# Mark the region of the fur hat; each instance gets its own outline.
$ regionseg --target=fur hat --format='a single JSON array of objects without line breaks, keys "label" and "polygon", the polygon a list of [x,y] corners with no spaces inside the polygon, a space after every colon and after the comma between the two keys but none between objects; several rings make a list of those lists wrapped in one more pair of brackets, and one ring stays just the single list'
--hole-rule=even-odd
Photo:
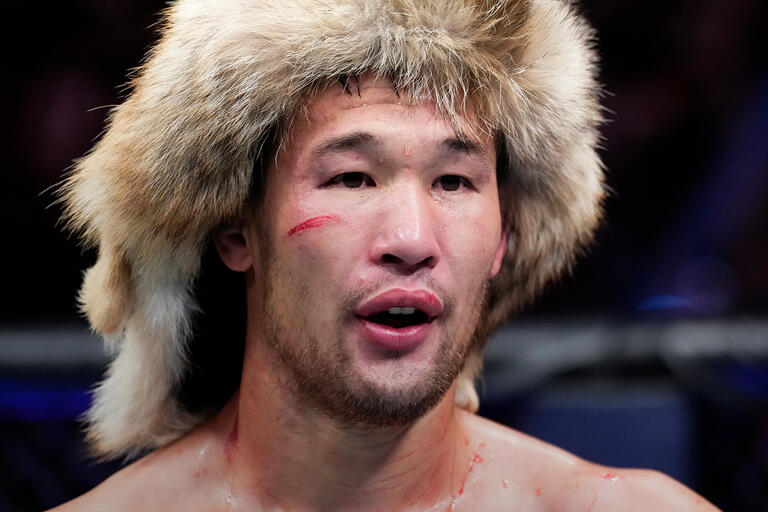
[{"label": "fur hat", "polygon": [[82,235],[85,245],[99,249],[96,264],[86,272],[79,299],[93,329],[102,334],[115,356],[88,412],[89,437],[98,453],[108,458],[170,443],[207,417],[185,407],[178,395],[193,337],[192,321],[199,304],[194,290],[211,236],[223,223],[240,215],[252,192],[254,162],[269,133],[301,109],[316,92],[338,78],[368,72],[389,77],[416,101],[433,101],[448,119],[457,120],[468,101],[487,129],[497,134],[507,158],[499,165],[504,211],[512,231],[502,269],[492,284],[479,332],[482,339],[570,265],[575,255],[589,243],[599,219],[603,187],[602,167],[595,150],[601,118],[592,30],[565,0],[283,0],[274,3],[252,0],[177,0],[165,12],[160,39],[131,82],[131,93],[109,116],[107,130],[90,153],[79,161],[61,189],[68,226]]}]

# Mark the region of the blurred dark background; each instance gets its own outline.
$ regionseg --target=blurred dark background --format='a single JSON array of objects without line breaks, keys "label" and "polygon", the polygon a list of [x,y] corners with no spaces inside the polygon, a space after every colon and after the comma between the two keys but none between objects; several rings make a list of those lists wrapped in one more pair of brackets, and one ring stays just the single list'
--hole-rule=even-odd
[{"label": "blurred dark background", "polygon": [[[606,204],[606,221],[589,256],[538,303],[495,337],[488,348],[481,413],[564,447],[591,460],[612,465],[656,468],[676,477],[725,510],[768,511],[768,151],[768,21],[762,0],[607,1],[583,0],[580,9],[597,29],[610,122],[604,126],[603,155],[612,192]],[[82,271],[95,259],[55,226],[60,213],[51,190],[74,160],[86,153],[101,132],[108,107],[122,101],[127,70],[137,66],[157,34],[152,27],[165,3],[157,1],[110,2],[75,0],[64,3],[20,3],[4,4],[2,114],[4,172],[0,176],[0,215],[4,229],[0,265],[4,292],[0,302],[0,510],[41,510],[81,494],[119,468],[121,463],[98,464],[87,458],[76,419],[88,406],[87,390],[97,381],[107,360],[76,310],[75,297]]]}]

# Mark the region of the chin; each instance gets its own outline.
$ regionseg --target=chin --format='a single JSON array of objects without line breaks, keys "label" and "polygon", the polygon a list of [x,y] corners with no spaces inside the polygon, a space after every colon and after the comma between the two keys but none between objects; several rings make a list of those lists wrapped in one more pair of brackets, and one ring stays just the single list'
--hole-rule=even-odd
[{"label": "chin", "polygon": [[377,386],[364,386],[362,390],[358,390],[345,396],[343,401],[337,402],[333,412],[335,417],[343,423],[351,426],[390,427],[405,426],[413,423],[428,413],[440,402],[447,392],[453,381],[443,380],[437,382],[424,382],[414,385],[383,389]]},{"label": "chin", "polygon": [[323,397],[324,407],[343,423],[352,426],[394,427],[411,424],[431,411],[445,396],[459,374],[464,358],[456,353],[438,353],[431,364],[407,365],[398,365],[394,360],[390,371],[368,372],[367,378],[361,375],[355,376],[353,371],[348,378],[331,383],[332,387]]}]

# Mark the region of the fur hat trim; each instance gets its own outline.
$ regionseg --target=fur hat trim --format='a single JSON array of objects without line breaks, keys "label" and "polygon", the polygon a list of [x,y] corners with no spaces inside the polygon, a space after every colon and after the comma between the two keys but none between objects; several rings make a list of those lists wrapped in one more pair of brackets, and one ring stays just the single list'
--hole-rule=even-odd
[{"label": "fur hat trim", "polygon": [[251,193],[253,162],[269,132],[300,110],[316,91],[341,77],[369,72],[389,77],[416,100],[432,100],[449,119],[459,119],[469,101],[485,127],[500,136],[507,154],[503,211],[512,230],[502,270],[492,284],[480,333],[484,337],[564,270],[591,239],[600,216],[604,177],[596,149],[601,118],[592,30],[566,0],[284,0],[276,3],[245,0],[177,0],[165,13],[160,39],[132,81],[130,96],[110,113],[106,132],[90,153],[80,160],[62,187],[66,222],[100,255],[86,275],[79,298],[94,330],[102,333],[116,354],[88,412],[89,436],[97,452],[108,458],[168,444],[205,418],[185,410],[175,395],[184,372],[191,317],[197,306],[192,290],[200,269],[201,256],[214,230],[240,213]]}]

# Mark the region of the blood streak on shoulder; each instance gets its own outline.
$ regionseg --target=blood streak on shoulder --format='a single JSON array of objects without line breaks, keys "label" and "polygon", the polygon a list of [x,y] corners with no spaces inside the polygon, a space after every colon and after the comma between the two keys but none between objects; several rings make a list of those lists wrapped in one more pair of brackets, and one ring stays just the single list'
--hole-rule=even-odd
[{"label": "blood streak on shoulder", "polygon": [[227,461],[231,460],[232,456],[237,444],[238,436],[238,417],[236,414],[234,421],[230,431],[225,441],[224,447],[224,451]]},{"label": "blood streak on shoulder", "polygon": [[617,483],[617,482],[626,480],[626,478],[620,475],[616,474],[608,473],[603,474],[603,479],[608,480],[612,483]]},{"label": "blood streak on shoulder", "polygon": [[324,216],[319,216],[308,219],[295,226],[288,231],[287,236],[290,237],[298,233],[311,229],[319,227],[327,223],[340,220],[337,216],[333,215],[322,215]]},{"label": "blood streak on shoulder", "polygon": [[475,464],[483,463],[484,461],[483,457],[478,452],[485,447],[485,443],[481,443],[470,461],[468,470],[462,482],[457,496],[463,495],[464,491],[465,485],[471,472],[473,471]]},{"label": "blood streak on shoulder", "polygon": [[624,476],[608,472],[601,475],[602,479],[605,481],[598,487],[593,500],[586,512],[592,512],[594,506],[597,502],[604,487],[609,482],[613,485],[619,482],[622,482],[626,480]]}]

